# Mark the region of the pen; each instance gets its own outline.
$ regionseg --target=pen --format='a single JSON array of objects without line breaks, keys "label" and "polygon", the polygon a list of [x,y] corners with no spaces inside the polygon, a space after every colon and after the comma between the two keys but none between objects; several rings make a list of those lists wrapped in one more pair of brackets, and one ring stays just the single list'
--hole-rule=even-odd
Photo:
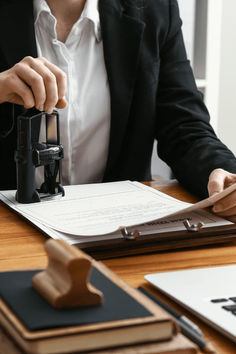
[{"label": "pen", "polygon": [[153,301],[157,303],[164,309],[174,317],[180,322],[184,324],[194,331],[200,336],[202,336],[202,332],[198,326],[189,319],[172,308],[158,298],[153,295],[145,289],[141,287],[139,288],[138,289],[146,295],[150,297]]},{"label": "pen", "polygon": [[182,333],[191,340],[198,345],[201,350],[207,353],[215,353],[215,351],[210,343],[206,342],[202,337],[202,333],[200,329],[194,324],[194,326],[192,326],[193,322],[189,320],[184,316],[183,316],[158,298],[142,287],[138,287],[137,289],[149,298],[156,303],[162,308],[164,309],[173,316],[176,320],[180,328]]}]

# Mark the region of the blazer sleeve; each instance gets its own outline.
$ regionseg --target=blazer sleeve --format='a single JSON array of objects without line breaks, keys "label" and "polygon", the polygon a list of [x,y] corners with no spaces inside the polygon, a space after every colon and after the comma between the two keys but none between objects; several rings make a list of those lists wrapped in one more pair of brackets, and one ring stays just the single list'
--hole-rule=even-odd
[{"label": "blazer sleeve", "polygon": [[232,152],[218,139],[209,122],[209,114],[203,102],[202,95],[197,89],[191,67],[187,58],[181,30],[181,23],[178,6],[176,0],[170,0],[169,15],[169,26],[168,33],[161,49],[161,63],[159,87],[157,97],[157,126],[156,135],[158,142],[158,151],[160,158],[164,160],[171,168],[175,176],[181,184],[195,194],[201,197],[205,197],[208,195],[207,186],[209,175],[214,168],[222,168],[232,173],[236,173],[236,159]]},{"label": "blazer sleeve", "polygon": [[[14,126],[14,105],[10,103],[6,102],[0,104],[0,141],[8,136],[11,132]],[[0,47],[0,72],[2,72],[8,69],[8,67],[4,59],[4,55]]]},{"label": "blazer sleeve", "polygon": [[9,134],[13,131],[15,123],[14,120],[14,105],[10,103],[3,103],[1,104],[0,105],[0,140],[4,139],[9,136]]}]

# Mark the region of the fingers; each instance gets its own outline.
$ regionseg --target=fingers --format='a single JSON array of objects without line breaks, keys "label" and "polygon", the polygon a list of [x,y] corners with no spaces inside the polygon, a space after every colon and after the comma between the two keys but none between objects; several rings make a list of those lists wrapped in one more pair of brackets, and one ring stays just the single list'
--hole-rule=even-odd
[{"label": "fingers", "polygon": [[221,192],[224,188],[225,174],[221,172],[224,171],[220,169],[216,169],[209,175],[208,190],[209,196],[211,196],[214,194]]},{"label": "fingers", "polygon": [[[22,105],[26,108],[28,109],[34,107],[35,103],[35,100],[31,89],[18,77],[14,75],[9,75],[8,80],[6,80],[5,90],[9,92],[7,101],[11,103],[14,103]],[[14,92],[12,92],[12,87],[14,87]]]},{"label": "fingers", "polygon": [[46,60],[45,58],[41,57],[40,56],[39,60],[43,62],[43,63],[55,76],[57,85],[58,93],[58,100],[63,99],[66,93],[67,85],[67,81],[66,74],[55,65]]},{"label": "fingers", "polygon": [[[23,61],[27,63],[35,74],[33,78],[33,86],[29,85],[33,88],[33,93],[36,94],[35,99],[36,107],[40,110],[44,110],[50,114],[56,105],[59,99],[61,99],[65,96],[66,90],[66,77],[65,73],[61,71],[58,67],[51,63],[43,57],[37,58],[26,57]],[[36,92],[37,88],[41,91]],[[40,77],[40,80],[37,76],[37,73]],[[36,87],[38,84],[38,88]]]},{"label": "fingers", "polygon": [[226,219],[232,222],[236,223],[236,207],[234,207],[230,209],[229,210],[217,213],[217,215]]},{"label": "fingers", "polygon": [[228,220],[234,223],[236,223],[236,215],[235,215],[231,217],[227,217]]},{"label": "fingers", "polygon": [[51,113],[55,107],[62,108],[66,107],[66,102],[64,98],[66,91],[66,74],[56,66],[48,61],[44,58],[39,58],[25,57],[21,62],[17,63],[14,67],[7,71],[0,74],[0,102],[4,102],[23,103],[26,109],[34,106],[39,110]]},{"label": "fingers", "polygon": [[235,214],[236,216],[236,192],[234,191],[229,195],[215,203],[213,209],[213,211],[217,213],[222,216],[230,216]]},{"label": "fingers", "polygon": [[213,170],[209,177],[208,187],[208,191],[209,195],[210,196],[214,194],[218,193],[225,189],[227,187],[234,183],[236,183],[236,175],[228,172],[220,168],[218,169]]},{"label": "fingers", "polygon": [[[44,104],[46,100],[46,91],[44,82],[43,78],[38,72],[34,70],[25,62],[21,62],[17,64],[14,67],[17,78],[21,80],[22,84],[29,87],[31,89],[32,95],[34,99],[34,105],[37,109],[42,110],[43,110]],[[21,96],[22,97],[24,101],[25,100],[24,96],[27,92],[23,92]]]},{"label": "fingers", "polygon": [[[236,175],[228,172],[222,169],[215,169],[210,175],[209,179],[208,188],[209,194],[210,196],[216,193],[221,192],[225,188],[231,185],[236,182]],[[220,216],[232,220],[233,222],[236,221],[236,190],[224,198],[215,203],[212,210]]]}]

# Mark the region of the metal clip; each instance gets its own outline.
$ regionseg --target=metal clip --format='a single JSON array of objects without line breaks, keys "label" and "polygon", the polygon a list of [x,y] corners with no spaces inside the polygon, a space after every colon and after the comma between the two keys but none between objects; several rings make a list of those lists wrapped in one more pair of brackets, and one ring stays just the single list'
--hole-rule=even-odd
[{"label": "metal clip", "polygon": [[128,231],[126,227],[122,227],[121,230],[122,235],[125,240],[133,240],[137,239],[140,235],[140,232],[137,230],[136,230],[133,232]]},{"label": "metal clip", "polygon": [[189,220],[185,219],[183,222],[184,225],[187,230],[187,231],[192,232],[198,232],[204,225],[204,223],[202,222],[197,223],[199,224],[190,224]]}]

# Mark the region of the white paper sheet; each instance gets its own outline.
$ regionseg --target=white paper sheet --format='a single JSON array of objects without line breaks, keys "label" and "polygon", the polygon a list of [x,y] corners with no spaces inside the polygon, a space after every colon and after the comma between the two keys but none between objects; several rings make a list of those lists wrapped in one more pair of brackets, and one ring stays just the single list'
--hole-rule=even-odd
[{"label": "white paper sheet", "polygon": [[[98,236],[102,237],[108,235],[113,238],[119,234],[119,230],[124,226],[129,227],[139,225],[139,229],[144,233],[154,229],[169,230],[178,230],[179,227],[183,228],[183,218],[190,218],[191,222],[203,221],[205,224],[212,223],[220,225],[231,223],[212,214],[200,215],[204,219],[199,220],[199,212],[189,216],[185,213],[207,207],[236,189],[236,184],[223,191],[223,192],[205,200],[195,204],[185,203],[173,198],[154,189],[137,182],[125,181],[120,182],[71,186],[65,186],[65,197],[58,200],[42,201],[41,203],[21,204],[15,201],[15,191],[0,191],[0,198],[6,203],[23,215],[39,226],[46,232],[49,230],[53,233],[55,238],[77,236],[86,236],[87,241],[91,240]],[[175,222],[172,216],[183,214],[185,214]],[[160,220],[168,216],[168,220],[160,222]]]}]

